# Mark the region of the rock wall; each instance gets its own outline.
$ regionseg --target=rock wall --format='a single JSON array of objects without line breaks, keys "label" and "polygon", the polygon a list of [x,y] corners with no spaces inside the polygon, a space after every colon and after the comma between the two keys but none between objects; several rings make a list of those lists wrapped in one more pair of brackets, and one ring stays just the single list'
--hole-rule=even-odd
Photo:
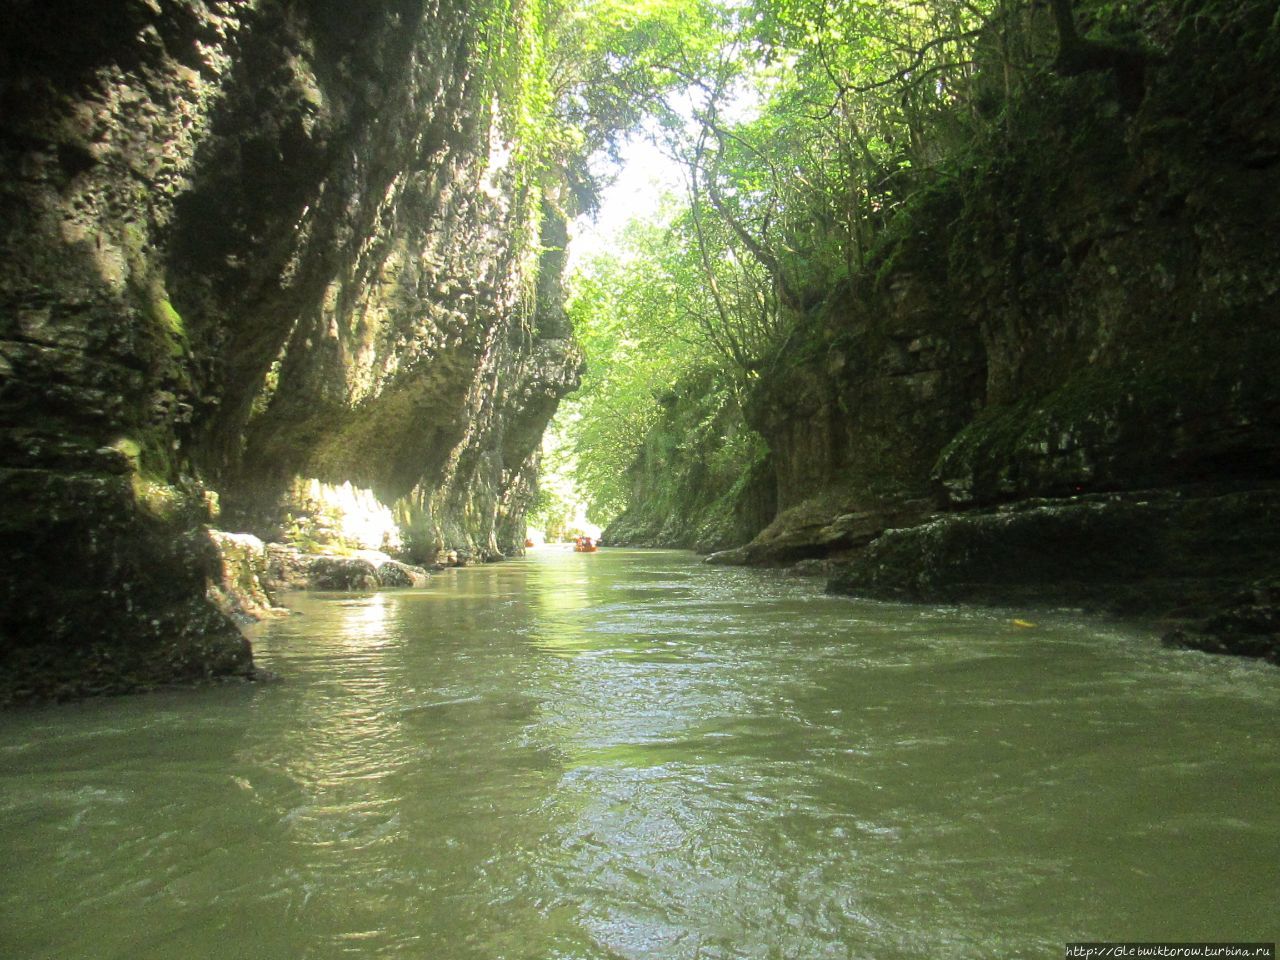
[{"label": "rock wall", "polygon": [[559,252],[539,253],[538,237],[563,233],[564,213],[554,180],[520,163],[495,113],[497,43],[481,43],[493,13],[485,3],[414,0],[137,1],[108,10],[57,0],[14,4],[0,59],[0,423],[6,457],[0,472],[0,561],[1,701],[104,691],[250,670],[249,645],[205,596],[220,571],[207,523],[278,537],[334,539],[394,548],[422,561],[448,549],[487,559],[518,548],[540,434],[561,395],[576,383],[579,360],[559,305]]},{"label": "rock wall", "polygon": [[613,545],[694,549],[704,553],[738,546],[751,537],[772,518],[776,510],[773,470],[760,437],[746,426],[734,393],[719,371],[705,371],[677,384],[661,398],[662,414],[646,436],[644,446],[629,473],[631,489],[628,509],[609,524],[602,534],[602,543]]},{"label": "rock wall", "polygon": [[[885,239],[870,273],[828,299],[763,376],[747,418],[765,436],[777,467],[780,514],[750,545],[719,559],[763,564],[826,556],[847,564],[833,586],[846,592],[914,599],[1065,602],[1192,619],[1244,594],[1262,595],[1280,567],[1274,512],[1280,495],[1280,255],[1272,239],[1280,228],[1280,53],[1267,4],[1244,2],[1187,5],[1158,19],[1140,103],[1107,72],[1041,79],[950,177],[916,196]],[[1270,645],[1249,638],[1238,649],[1280,657],[1274,623]]]}]

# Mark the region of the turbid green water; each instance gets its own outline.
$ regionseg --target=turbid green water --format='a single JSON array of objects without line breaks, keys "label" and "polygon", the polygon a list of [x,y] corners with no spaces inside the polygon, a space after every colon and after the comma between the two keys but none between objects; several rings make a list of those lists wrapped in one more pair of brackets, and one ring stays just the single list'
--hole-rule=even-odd
[{"label": "turbid green water", "polygon": [[16,958],[531,958],[774,958],[1059,957],[1067,939],[1276,940],[1280,930],[1280,671],[1255,662],[1162,650],[1150,636],[1059,617],[870,604],[822,596],[820,584],[760,572],[704,567],[684,553],[603,552],[587,556],[547,551],[528,560],[440,575],[426,591],[297,599],[302,615],[266,626],[256,642],[260,661],[287,678],[278,685],[166,693],[0,717],[0,956]]}]

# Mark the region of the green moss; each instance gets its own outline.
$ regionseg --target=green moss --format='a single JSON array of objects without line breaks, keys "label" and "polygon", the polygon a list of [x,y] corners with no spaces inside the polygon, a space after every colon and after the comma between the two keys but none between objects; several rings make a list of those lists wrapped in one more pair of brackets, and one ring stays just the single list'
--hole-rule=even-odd
[{"label": "green moss", "polygon": [[187,337],[183,319],[168,299],[162,299],[153,305],[153,318],[175,337],[182,338]]},{"label": "green moss", "polygon": [[279,380],[283,354],[272,362],[264,376],[262,385],[252,402],[250,414],[251,419],[261,416],[265,413],[279,386]]},{"label": "green moss", "polygon": [[965,196],[962,182],[955,179],[944,179],[925,185],[907,197],[879,235],[868,259],[873,289],[882,289],[896,276],[904,272],[929,276],[937,274],[945,278],[947,259],[944,252],[950,227],[960,214]]},{"label": "green moss", "polygon": [[154,518],[167,522],[174,520],[178,517],[185,505],[184,499],[171,485],[159,481],[142,473],[135,473],[131,479],[132,487],[137,504]]},{"label": "green moss", "polygon": [[185,324],[182,317],[167,298],[159,297],[152,300],[149,308],[153,322],[159,327],[166,339],[170,355],[175,359],[180,358],[190,353],[190,347]]},{"label": "green moss", "polygon": [[134,439],[129,437],[121,437],[110,446],[130,462],[136,469],[140,466],[142,450],[142,445]]}]

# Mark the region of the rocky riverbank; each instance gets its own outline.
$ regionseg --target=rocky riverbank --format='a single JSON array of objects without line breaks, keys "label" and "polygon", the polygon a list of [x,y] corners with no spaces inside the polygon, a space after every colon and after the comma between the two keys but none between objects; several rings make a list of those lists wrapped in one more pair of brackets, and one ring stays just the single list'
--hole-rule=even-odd
[{"label": "rocky riverbank", "polygon": [[[818,560],[840,569],[833,591],[918,600],[1067,604],[1139,615],[1166,623],[1170,642],[1276,660],[1280,643],[1269,605],[1280,564],[1276,503],[1280,493],[1280,255],[1271,239],[1280,229],[1280,59],[1269,4],[1235,0],[1225,4],[1189,3],[1141,22],[1146,32],[1126,40],[1148,51],[1139,97],[1107,69],[1040,77],[1007,110],[989,141],[976,144],[942,177],[903,204],[864,272],[797,319],[786,346],[759,371],[743,413],[768,448],[778,512],[750,541],[711,560],[776,566]],[[678,449],[684,441],[669,435],[656,449]]]},{"label": "rocky riverbank", "polygon": [[[264,542],[251,534],[238,534],[212,531],[210,536],[218,547],[221,560],[221,576],[210,587],[210,597],[225,614],[240,623],[246,624],[289,612],[281,604],[282,595],[289,590],[367,591],[388,588],[416,588],[428,585],[430,572],[427,568],[400,561],[381,551],[362,549],[303,550],[285,544]],[[449,566],[465,566],[468,560],[451,551],[432,567],[437,571]]]}]

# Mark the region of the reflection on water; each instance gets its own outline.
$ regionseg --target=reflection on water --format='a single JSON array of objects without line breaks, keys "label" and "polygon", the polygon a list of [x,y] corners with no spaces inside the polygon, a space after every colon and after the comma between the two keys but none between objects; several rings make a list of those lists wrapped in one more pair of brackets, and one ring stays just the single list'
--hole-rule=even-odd
[{"label": "reflection on water", "polygon": [[1050,614],[1020,628],[1023,612],[898,607],[822,597],[819,585],[752,571],[703,568],[686,554],[603,551],[592,556],[545,550],[529,560],[442,574],[424,591],[298,598],[299,616],[264,626],[256,650],[285,684],[151,696],[9,715],[0,720],[0,838],[8,874],[0,893],[0,955],[8,957],[774,958],[1059,956],[1067,939],[1276,940],[1279,897],[1280,671],[1255,663],[1160,649],[1149,636]]},{"label": "reflection on water", "polygon": [[388,609],[392,602],[386,593],[377,593],[370,596],[342,602],[342,609],[345,615],[339,627],[338,638],[350,649],[366,649],[395,643],[397,638],[388,628]]}]

